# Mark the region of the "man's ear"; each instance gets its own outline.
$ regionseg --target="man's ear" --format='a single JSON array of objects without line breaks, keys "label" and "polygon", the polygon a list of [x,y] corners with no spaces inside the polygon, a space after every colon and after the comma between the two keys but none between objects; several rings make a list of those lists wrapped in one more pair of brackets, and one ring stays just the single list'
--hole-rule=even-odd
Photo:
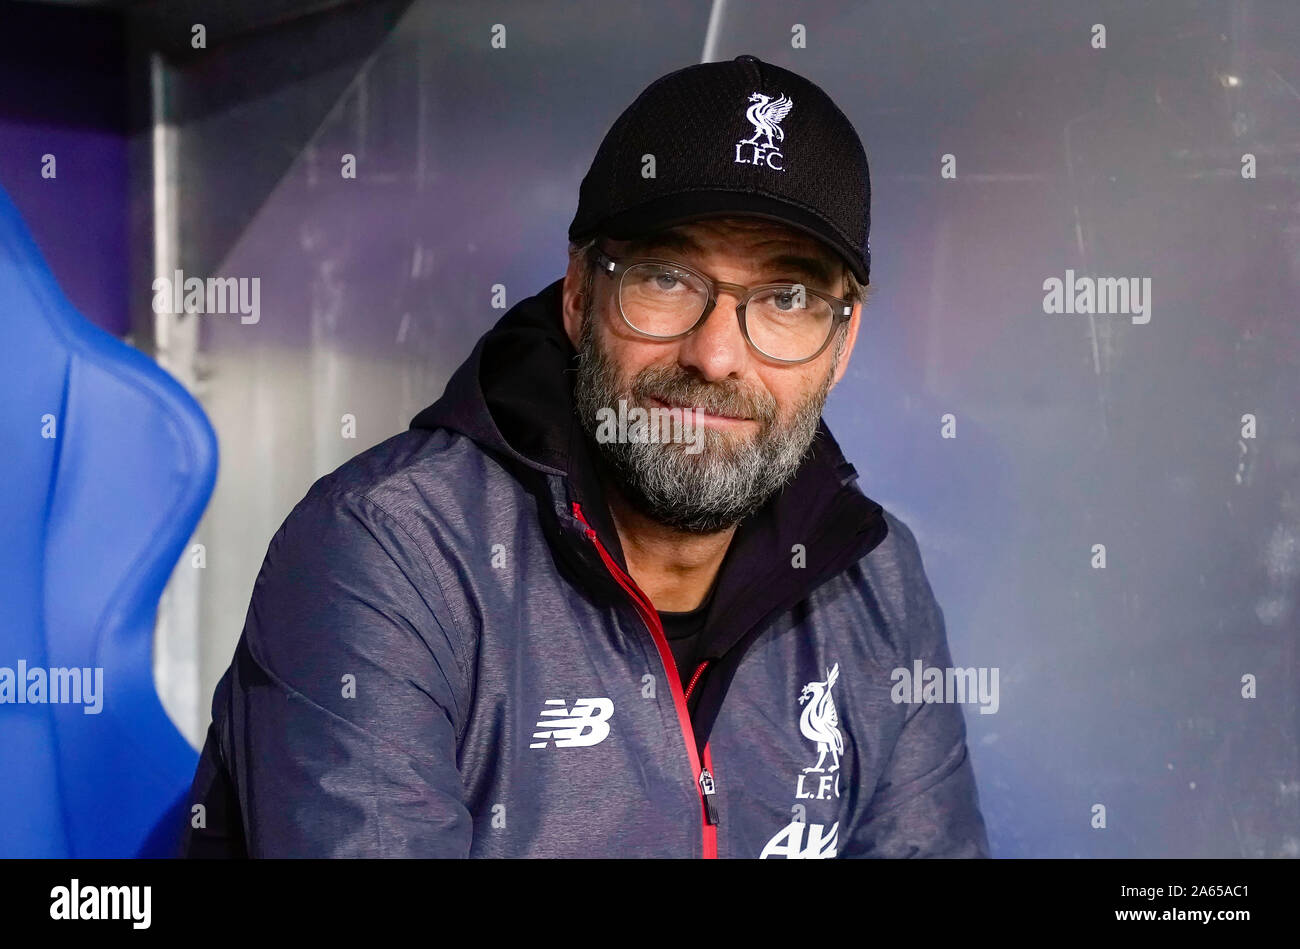
[{"label": "man's ear", "polygon": [[847,335],[843,351],[835,370],[832,386],[837,385],[845,373],[851,357],[860,325],[862,303],[860,299],[854,304],[848,324]]},{"label": "man's ear", "polygon": [[582,297],[586,276],[585,262],[582,255],[571,255],[564,280],[562,296],[562,311],[564,330],[575,350],[579,348],[584,308],[588,304]]}]

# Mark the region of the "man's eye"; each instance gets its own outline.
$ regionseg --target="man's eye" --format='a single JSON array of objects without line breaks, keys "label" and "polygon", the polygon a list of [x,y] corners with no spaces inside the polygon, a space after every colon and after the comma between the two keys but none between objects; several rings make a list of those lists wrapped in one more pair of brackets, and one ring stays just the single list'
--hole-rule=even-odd
[{"label": "man's eye", "polygon": [[671,271],[661,270],[649,275],[647,279],[651,288],[658,292],[672,292],[684,284],[679,275]]},{"label": "man's eye", "polygon": [[783,310],[796,309],[797,301],[796,291],[792,288],[790,289],[777,291],[775,295],[775,301],[778,308]]}]

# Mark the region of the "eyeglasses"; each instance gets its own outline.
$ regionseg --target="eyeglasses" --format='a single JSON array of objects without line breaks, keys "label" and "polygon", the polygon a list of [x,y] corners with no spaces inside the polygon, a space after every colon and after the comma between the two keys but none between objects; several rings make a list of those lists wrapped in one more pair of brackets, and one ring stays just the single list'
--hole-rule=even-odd
[{"label": "eyeglasses", "polygon": [[738,298],[736,312],[742,333],[750,346],[763,356],[782,363],[795,364],[810,361],[822,353],[830,341],[837,326],[851,318],[852,302],[796,283],[763,284],[752,288],[716,280],[680,262],[654,258],[615,258],[600,251],[595,259],[600,270],[618,281],[619,313],[630,328],[642,335],[663,340],[682,338],[702,326],[716,306],[718,289],[726,289]]}]

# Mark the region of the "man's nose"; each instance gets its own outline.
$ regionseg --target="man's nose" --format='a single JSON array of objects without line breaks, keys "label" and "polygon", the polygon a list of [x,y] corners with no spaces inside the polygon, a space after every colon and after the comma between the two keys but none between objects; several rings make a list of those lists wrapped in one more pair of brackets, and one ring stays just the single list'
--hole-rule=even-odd
[{"label": "man's nose", "polygon": [[729,291],[719,291],[716,305],[702,326],[680,341],[678,361],[682,366],[695,368],[706,381],[718,381],[734,374],[739,376],[749,356],[748,345],[741,330],[736,311],[738,297]]}]

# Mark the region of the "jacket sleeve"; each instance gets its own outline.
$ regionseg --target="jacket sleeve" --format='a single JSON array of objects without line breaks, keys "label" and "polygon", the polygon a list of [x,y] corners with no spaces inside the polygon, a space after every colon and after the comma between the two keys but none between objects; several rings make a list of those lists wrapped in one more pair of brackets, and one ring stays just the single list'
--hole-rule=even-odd
[{"label": "jacket sleeve", "polygon": [[395,519],[367,498],[320,493],[313,489],[274,537],[257,580],[243,633],[228,675],[222,754],[236,791],[249,857],[467,857],[473,828],[456,762],[467,703],[469,678],[454,624],[424,552]]},{"label": "jacket sleeve", "polygon": [[[864,826],[854,836],[852,856],[892,858],[923,857],[961,858],[990,857],[989,846],[967,747],[963,706],[955,703],[905,704],[906,717],[889,761],[868,806]],[[898,665],[912,672],[914,660],[921,659],[924,668],[946,669],[952,666],[943,616],[924,571],[918,547],[910,530],[894,519],[889,527],[898,537],[905,627],[900,638],[903,646]]]}]

